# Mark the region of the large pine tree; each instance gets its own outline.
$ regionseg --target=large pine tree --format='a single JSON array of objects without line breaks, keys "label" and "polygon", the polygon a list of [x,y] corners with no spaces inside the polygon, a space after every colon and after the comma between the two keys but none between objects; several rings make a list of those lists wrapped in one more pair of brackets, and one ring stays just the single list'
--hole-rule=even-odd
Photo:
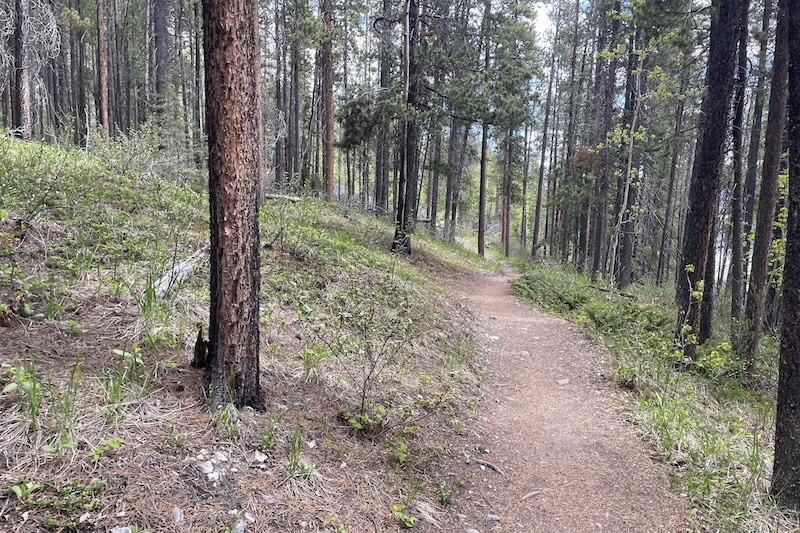
[{"label": "large pine tree", "polygon": [[788,8],[789,58],[789,193],[786,252],[783,282],[783,325],[781,339],[775,442],[775,457],[771,490],[781,504],[789,508],[800,509],[800,330],[797,326],[800,321],[800,3],[796,0],[781,0]]},{"label": "large pine tree", "polygon": [[209,399],[211,408],[231,400],[238,406],[261,406],[261,395],[259,384],[259,299],[260,281],[258,203],[262,164],[260,56],[258,25],[258,5],[256,0],[203,0],[207,127],[209,148],[209,187],[211,226],[211,266],[209,349]]}]

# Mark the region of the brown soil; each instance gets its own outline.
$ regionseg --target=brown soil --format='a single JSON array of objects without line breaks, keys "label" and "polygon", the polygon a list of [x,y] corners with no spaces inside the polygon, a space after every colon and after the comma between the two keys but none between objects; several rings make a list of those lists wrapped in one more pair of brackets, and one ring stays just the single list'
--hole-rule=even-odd
[{"label": "brown soil", "polygon": [[666,468],[648,457],[649,450],[619,409],[618,389],[604,376],[605,354],[576,327],[563,320],[545,315],[515,300],[509,282],[513,276],[509,273],[501,277],[476,276],[449,282],[454,293],[463,296],[474,316],[481,362],[485,368],[483,400],[476,423],[470,423],[460,464],[453,463],[451,474],[463,480],[462,492],[454,501],[454,510],[445,531],[581,532],[598,531],[625,532],[686,531],[686,502],[669,490]]}]

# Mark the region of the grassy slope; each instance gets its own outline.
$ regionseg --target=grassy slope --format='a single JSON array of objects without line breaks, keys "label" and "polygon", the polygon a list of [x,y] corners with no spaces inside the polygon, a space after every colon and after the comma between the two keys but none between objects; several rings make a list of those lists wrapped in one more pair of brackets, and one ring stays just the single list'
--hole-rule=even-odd
[{"label": "grassy slope", "polygon": [[775,396],[774,381],[775,371],[774,354],[764,356],[759,371],[760,388],[756,391],[744,388],[735,378],[741,370],[728,343],[715,338],[699,349],[699,361],[689,372],[672,371],[672,364],[681,354],[672,350],[675,309],[655,303],[669,299],[640,289],[633,299],[596,290],[586,277],[539,265],[528,269],[527,273],[515,283],[517,293],[535,305],[586,325],[589,332],[605,342],[613,355],[613,377],[627,393],[626,406],[644,436],[653,443],[656,456],[673,466],[675,490],[692,499],[693,528],[700,531],[752,532],[763,531],[796,531],[800,529],[796,517],[780,513],[768,495],[773,443]]},{"label": "grassy slope", "polygon": [[474,346],[463,324],[469,320],[460,304],[449,301],[429,279],[487,267],[473,255],[418,237],[411,261],[386,253],[392,227],[312,200],[297,203],[267,202],[262,213],[262,382],[267,392],[266,412],[238,411],[228,404],[210,413],[203,408],[199,373],[188,366],[197,325],[207,321],[207,264],[201,264],[186,281],[163,300],[153,296],[153,283],[165,270],[206,243],[206,197],[156,176],[140,176],[135,146],[108,146],[106,162],[45,146],[2,139],[0,149],[0,413],[5,423],[0,431],[0,529],[106,531],[115,525],[154,531],[172,531],[182,522],[185,531],[222,531],[251,520],[258,531],[387,531],[419,518],[419,530],[458,493],[458,481],[441,473],[463,428],[450,426],[450,419],[468,420],[478,392],[478,376],[472,365]]}]

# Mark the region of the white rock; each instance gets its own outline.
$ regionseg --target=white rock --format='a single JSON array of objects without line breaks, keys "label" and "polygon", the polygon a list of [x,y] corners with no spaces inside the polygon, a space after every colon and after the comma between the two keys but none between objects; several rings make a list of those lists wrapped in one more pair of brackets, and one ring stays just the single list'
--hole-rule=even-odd
[{"label": "white rock", "polygon": [[556,381],[560,386],[564,386],[569,384],[570,382],[571,381],[567,378],[563,378]]},{"label": "white rock", "polygon": [[220,473],[214,471],[206,474],[209,481],[215,482],[219,480],[220,478]]},{"label": "white rock", "polygon": [[246,520],[238,519],[233,529],[233,533],[244,533],[246,529],[247,525]]},{"label": "white rock", "polygon": [[113,527],[110,531],[110,533],[132,533],[132,531],[130,527],[124,526],[116,526],[118,527]]},{"label": "white rock", "polygon": [[467,529],[465,533],[481,533],[478,530],[474,529],[469,529],[468,531]]},{"label": "white rock", "polygon": [[260,451],[256,450],[254,453],[254,462],[260,463],[264,463],[268,458],[268,456]]},{"label": "white rock", "polygon": [[173,507],[172,511],[173,519],[177,525],[182,526],[185,524],[185,519],[184,512],[181,508],[177,507]]},{"label": "white rock", "polygon": [[214,469],[214,464],[210,461],[205,461],[197,464],[198,468],[205,474],[213,473]]},{"label": "white rock", "polygon": [[255,517],[249,512],[245,512],[244,517],[248,522],[253,523],[255,522]]},{"label": "white rock", "polygon": [[488,514],[486,518],[486,521],[489,522],[499,522],[501,521],[501,517],[497,515],[492,514]]},{"label": "white rock", "polygon": [[221,452],[217,451],[214,455],[216,459],[222,462],[228,462],[228,459],[226,455]]}]

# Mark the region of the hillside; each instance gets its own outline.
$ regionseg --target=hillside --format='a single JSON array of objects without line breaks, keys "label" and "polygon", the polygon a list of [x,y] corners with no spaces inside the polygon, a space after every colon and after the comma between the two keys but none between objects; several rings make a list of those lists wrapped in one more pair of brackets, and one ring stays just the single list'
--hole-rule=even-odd
[{"label": "hillside", "polygon": [[154,286],[165,271],[203,247],[207,239],[207,202],[205,196],[173,178],[143,171],[130,146],[114,145],[102,161],[78,152],[3,139],[0,144],[0,404],[5,423],[1,430],[0,531],[226,531],[391,531],[417,522],[419,531],[457,497],[460,480],[445,476],[443,465],[455,458],[481,391],[467,311],[430,280],[490,268],[474,255],[419,236],[412,259],[403,259],[387,253],[392,226],[307,198],[298,203],[267,201],[262,211],[262,377],[267,399],[265,412],[239,411],[229,404],[212,413],[204,409],[199,372],[189,367],[197,327],[207,321],[207,264],[203,262],[180,284],[159,299]]}]

